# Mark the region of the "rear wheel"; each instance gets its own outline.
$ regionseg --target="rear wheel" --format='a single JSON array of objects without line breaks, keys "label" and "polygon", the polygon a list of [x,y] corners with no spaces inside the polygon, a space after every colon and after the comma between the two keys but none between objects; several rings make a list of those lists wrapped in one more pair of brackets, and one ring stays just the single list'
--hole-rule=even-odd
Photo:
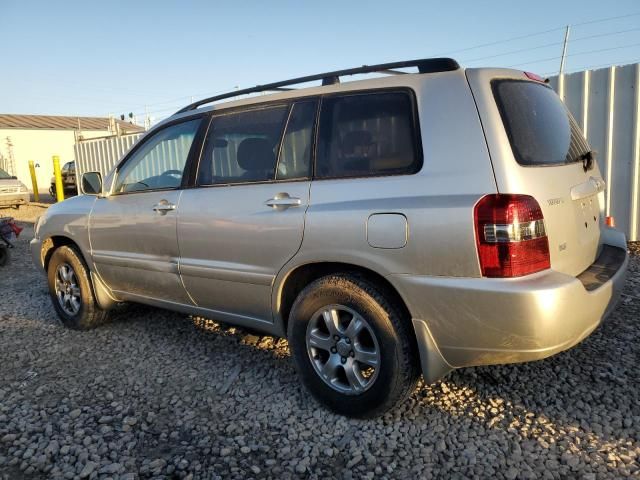
[{"label": "rear wheel", "polygon": [[294,362],[304,384],[319,401],[337,413],[355,417],[370,417],[381,413],[404,401],[413,390],[419,375],[416,347],[413,335],[402,316],[402,310],[382,294],[374,284],[355,275],[339,274],[324,277],[307,286],[300,294],[292,307],[288,328],[288,335]]},{"label": "rear wheel", "polygon": [[55,309],[63,324],[71,329],[82,330],[94,328],[106,320],[108,312],[100,309],[95,299],[90,279],[89,272],[77,250],[69,246],[62,246],[54,251],[49,262],[47,272],[50,295]]}]

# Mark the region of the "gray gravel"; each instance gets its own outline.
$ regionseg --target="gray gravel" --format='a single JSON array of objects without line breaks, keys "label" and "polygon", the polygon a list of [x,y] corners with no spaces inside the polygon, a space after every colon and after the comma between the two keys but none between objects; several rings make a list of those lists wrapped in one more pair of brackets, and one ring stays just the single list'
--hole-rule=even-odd
[{"label": "gray gravel", "polygon": [[573,350],[536,363],[459,370],[434,386],[420,385],[405,405],[379,419],[365,421],[342,418],[324,410],[302,390],[291,363],[286,341],[257,336],[208,321],[143,307],[128,306],[116,313],[114,322],[90,333],[65,330],[58,322],[48,299],[45,280],[31,264],[28,248],[34,217],[43,211],[39,206],[0,212],[22,218],[26,227],[10,266],[0,271],[0,478],[299,478],[586,478],[617,478],[640,475],[640,326],[640,257],[634,257],[622,304],[594,334]]}]

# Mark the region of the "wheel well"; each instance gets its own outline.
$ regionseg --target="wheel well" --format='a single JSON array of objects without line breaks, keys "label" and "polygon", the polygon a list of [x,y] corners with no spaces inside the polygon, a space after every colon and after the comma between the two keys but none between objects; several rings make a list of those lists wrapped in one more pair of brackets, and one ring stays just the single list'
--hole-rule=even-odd
[{"label": "wheel well", "polygon": [[45,271],[47,271],[49,262],[52,255],[54,251],[58,248],[62,246],[66,246],[70,245],[77,248],[76,243],[68,237],[60,236],[52,236],[43,241],[42,249],[41,254],[43,260],[43,264]]},{"label": "wheel well", "polygon": [[[345,273],[359,276],[371,282],[392,302],[401,309],[402,317],[411,325],[411,315],[405,302],[392,284],[386,278],[372,270],[357,265],[335,262],[323,262],[303,265],[297,268],[288,275],[281,290],[280,299],[280,313],[283,320],[284,333],[286,335],[290,311],[299,293],[308,285],[319,278],[330,274]],[[413,332],[412,325],[409,331]]]}]

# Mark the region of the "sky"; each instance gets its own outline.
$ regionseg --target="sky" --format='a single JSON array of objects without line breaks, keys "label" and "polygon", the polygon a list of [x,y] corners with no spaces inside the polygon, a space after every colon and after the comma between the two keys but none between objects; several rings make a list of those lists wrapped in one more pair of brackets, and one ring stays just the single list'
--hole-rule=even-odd
[{"label": "sky", "polygon": [[464,66],[506,66],[552,76],[558,71],[566,25],[571,25],[565,71],[569,72],[611,65],[640,62],[640,0],[434,1],[377,0],[367,1],[242,1],[163,1],[70,1],[0,0],[0,113],[102,116],[134,113],[140,124],[147,111],[155,123],[191,101],[218,93],[289,78],[362,65],[437,56],[453,56]]}]

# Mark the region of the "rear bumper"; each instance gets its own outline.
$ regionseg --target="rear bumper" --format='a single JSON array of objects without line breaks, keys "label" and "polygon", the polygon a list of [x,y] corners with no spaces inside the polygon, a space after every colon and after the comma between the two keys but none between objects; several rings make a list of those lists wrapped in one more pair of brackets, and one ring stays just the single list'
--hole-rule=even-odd
[{"label": "rear bumper", "polygon": [[14,193],[0,194],[0,206],[11,206],[27,204],[30,202],[30,195],[27,191],[27,193]]},{"label": "rear bumper", "polygon": [[[541,359],[572,347],[591,333],[615,306],[624,283],[629,259],[626,249],[606,245],[587,281],[550,270],[521,278],[509,279],[434,277],[407,275],[394,275],[389,278],[408,302],[421,350],[424,371],[427,367],[424,361],[426,351],[432,356],[431,367],[446,373],[447,369],[459,367],[520,362]],[[433,375],[425,372],[425,376],[434,380]],[[434,366],[438,357],[442,364]]]}]

